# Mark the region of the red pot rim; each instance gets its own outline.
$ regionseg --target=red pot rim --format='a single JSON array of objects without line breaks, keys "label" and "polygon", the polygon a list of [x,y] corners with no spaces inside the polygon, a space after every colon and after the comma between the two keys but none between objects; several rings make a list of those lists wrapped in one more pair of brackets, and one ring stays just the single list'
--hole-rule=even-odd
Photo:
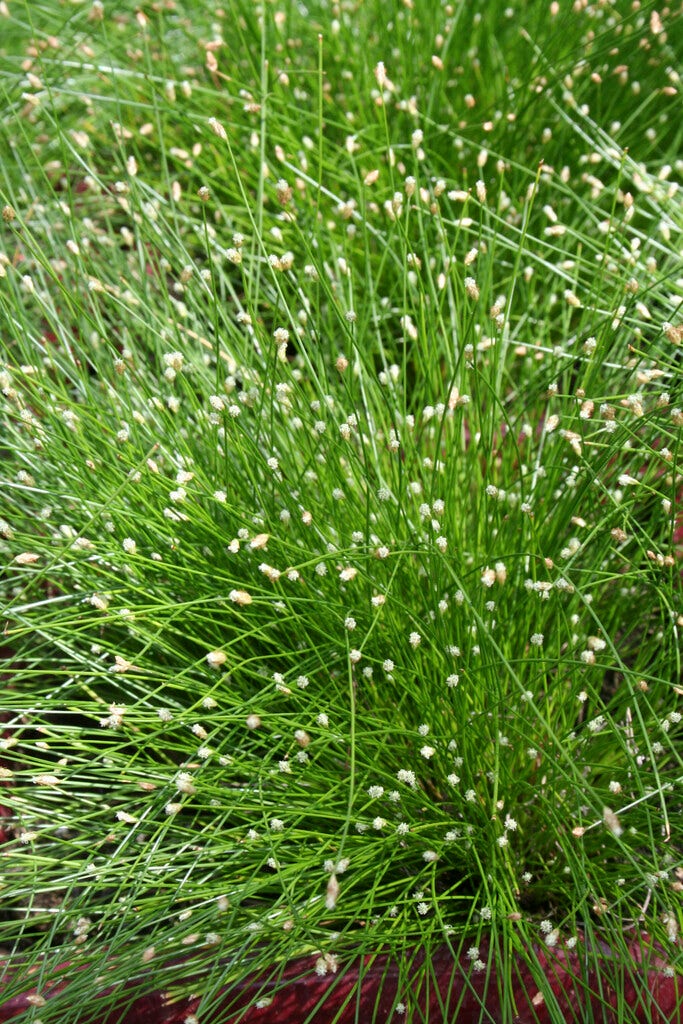
[{"label": "red pot rim", "polygon": [[[672,972],[665,951],[643,932],[628,944],[628,956],[618,955],[602,942],[594,956],[583,942],[573,949],[536,946],[514,957],[505,994],[501,993],[495,969],[480,970],[465,956],[458,959],[443,945],[428,955],[425,950],[411,950],[402,961],[384,953],[353,958],[323,976],[316,972],[316,957],[298,958],[273,975],[263,972],[246,982],[223,986],[204,1009],[201,996],[191,996],[175,1001],[160,988],[140,995],[141,985],[104,988],[88,1012],[78,1007],[78,1020],[90,1024],[183,1024],[194,1016],[202,1024],[348,1024],[361,1020],[381,1024],[391,1021],[466,1022],[481,1020],[519,1024],[548,1024],[559,1019],[620,1024],[620,1006],[629,1006],[633,1020],[648,1024],[674,1024],[683,1020],[683,981]],[[0,1022],[9,1021],[20,1013],[68,993],[70,981],[65,972],[85,970],[88,966],[69,961],[58,965],[59,981],[33,989],[0,1003]],[[179,973],[192,974],[192,958],[174,961]],[[0,963],[12,978],[21,967]],[[542,973],[548,984],[541,989],[537,981]],[[489,949],[480,942],[482,958],[486,957]],[[596,959],[604,966],[597,977]]]}]

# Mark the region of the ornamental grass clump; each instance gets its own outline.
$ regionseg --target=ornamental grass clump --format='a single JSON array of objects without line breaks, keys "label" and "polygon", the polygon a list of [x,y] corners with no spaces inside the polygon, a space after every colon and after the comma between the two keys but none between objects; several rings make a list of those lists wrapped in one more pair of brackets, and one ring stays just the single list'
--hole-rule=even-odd
[{"label": "ornamental grass clump", "polygon": [[681,994],[681,569],[682,281],[677,22],[648,4],[487,5],[276,5],[78,4],[1,5],[0,289],[3,495],[0,523],[4,680],[0,749],[0,1017],[48,1022],[227,1021],[676,1020]]}]

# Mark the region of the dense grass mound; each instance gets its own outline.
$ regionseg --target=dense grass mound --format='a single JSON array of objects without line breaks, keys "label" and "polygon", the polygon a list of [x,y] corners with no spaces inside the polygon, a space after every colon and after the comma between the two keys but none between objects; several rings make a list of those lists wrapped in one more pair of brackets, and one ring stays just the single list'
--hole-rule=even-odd
[{"label": "dense grass mound", "polygon": [[[273,994],[239,995],[253,980],[300,975],[349,988],[329,1020],[426,1020],[435,962],[461,960],[473,1020],[569,1019],[548,965],[558,955],[596,999],[578,1020],[608,1020],[610,998],[622,1022],[658,1018],[639,960],[656,954],[657,977],[672,981],[681,970],[681,584],[682,266],[680,17],[646,3],[324,3],[118,3],[16,2],[0,4],[0,207],[2,503],[0,596],[6,657],[2,757],[0,893],[6,1000],[33,989],[25,1020],[78,1022],[122,999],[163,990],[167,1004],[191,994],[201,1023],[233,992],[240,1020]],[[397,979],[367,1007],[359,956]],[[460,1004],[445,991],[427,1017],[450,1021]],[[301,1002],[301,1024],[325,1012]],[[44,1002],[57,976],[70,984]]]}]

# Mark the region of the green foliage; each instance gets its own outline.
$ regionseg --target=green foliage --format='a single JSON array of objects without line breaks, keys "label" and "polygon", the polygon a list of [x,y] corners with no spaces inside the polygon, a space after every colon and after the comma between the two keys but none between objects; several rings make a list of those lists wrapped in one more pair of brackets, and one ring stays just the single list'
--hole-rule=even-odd
[{"label": "green foliage", "polygon": [[[44,1022],[74,1020],[103,983],[139,978],[205,994],[286,960],[451,944],[455,951],[492,936],[492,959],[481,970],[512,971],[502,951],[602,934],[618,952],[641,926],[664,944],[677,971],[681,865],[681,522],[681,231],[678,33],[645,4],[562,5],[555,14],[536,4],[333,4],[213,4],[87,5],[54,1],[3,10],[0,36],[2,248],[0,267],[3,507],[0,534],[6,681],[1,802],[13,812],[0,875],[4,945],[21,969],[8,980],[9,995],[78,957],[70,992],[35,1011]],[[190,949],[196,957],[188,980],[164,965]]]}]

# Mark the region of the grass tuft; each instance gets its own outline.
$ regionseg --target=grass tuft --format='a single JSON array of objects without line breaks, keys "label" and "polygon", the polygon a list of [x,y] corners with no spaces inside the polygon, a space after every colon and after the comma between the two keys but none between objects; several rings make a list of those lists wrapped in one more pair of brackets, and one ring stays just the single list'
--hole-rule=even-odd
[{"label": "grass tuft", "polygon": [[[321,978],[364,956],[397,958],[405,971],[391,1009],[418,1021],[433,950],[466,957],[482,1022],[494,990],[505,1021],[520,1010],[510,993],[522,962],[556,1024],[566,1019],[542,957],[584,949],[584,973],[615,989],[620,1021],[639,1021],[647,986],[632,956],[640,935],[665,975],[680,972],[681,758],[681,359],[680,24],[648,4],[440,4],[288,5],[78,4],[0,3],[0,145],[0,286],[3,498],[0,527],[5,664],[0,776],[5,836],[0,884],[6,999],[65,974],[70,984],[25,1018],[75,1023],[106,982],[111,1007],[126,981],[138,992],[201,993],[200,1015],[218,1005],[220,990],[279,975],[301,956]],[[601,944],[631,966],[612,978]],[[191,953],[191,975],[177,967]]]}]

